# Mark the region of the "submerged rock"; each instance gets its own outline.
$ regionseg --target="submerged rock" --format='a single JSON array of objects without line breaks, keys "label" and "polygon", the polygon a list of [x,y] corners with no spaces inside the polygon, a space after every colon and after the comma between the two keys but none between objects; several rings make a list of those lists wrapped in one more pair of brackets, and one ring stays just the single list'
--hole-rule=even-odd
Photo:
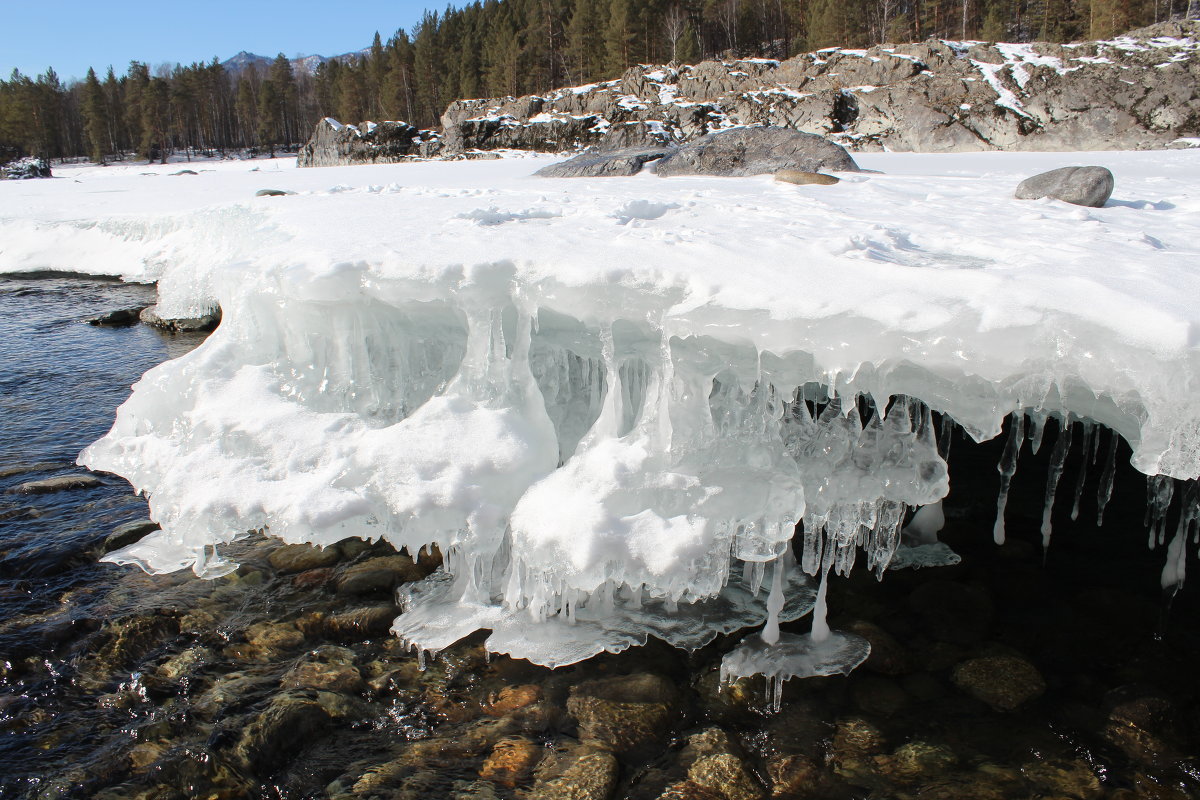
[{"label": "submerged rock", "polygon": [[308,544],[288,544],[273,550],[268,557],[269,564],[282,574],[287,574],[301,572],[313,569],[332,566],[340,561],[341,554],[337,546],[319,547]]},{"label": "submerged rock", "polygon": [[1072,204],[1090,207],[1103,207],[1111,195],[1116,181],[1108,168],[1097,166],[1073,166],[1056,169],[1027,178],[1018,185],[1014,195],[1018,199],[1037,199],[1048,197]]},{"label": "submerged rock", "polygon": [[964,691],[1000,711],[1012,711],[1029,701],[1040,697],[1046,690],[1045,681],[1034,665],[1020,657],[1008,655],[978,657],[964,662],[956,667],[953,674],[954,683]]},{"label": "submerged rock", "polygon": [[585,743],[573,749],[562,757],[543,775],[539,775],[537,782],[528,795],[526,800],[609,800],[615,788],[619,772],[618,760],[611,752]]},{"label": "submerged rock", "polygon": [[9,490],[10,493],[30,495],[37,494],[44,494],[77,489],[95,488],[105,484],[95,475],[87,474],[60,476],[39,480],[24,482]]},{"label": "submerged rock", "polygon": [[844,148],[820,136],[780,127],[750,127],[712,133],[694,140],[679,148],[657,165],[656,172],[659,176],[692,175],[740,176],[777,173],[782,170],[816,172],[823,170],[858,171],[858,166]]},{"label": "submerged rock", "polygon": [[619,754],[643,753],[666,741],[676,717],[677,693],[672,683],[657,675],[641,673],[587,681],[572,688],[567,704],[568,712],[579,722],[579,735],[582,740],[599,742]]},{"label": "submerged rock", "polygon": [[253,772],[262,775],[268,774],[294,757],[298,749],[309,740],[312,735],[324,729],[331,720],[331,715],[318,700],[304,693],[285,693],[274,697],[266,708],[246,727],[234,749],[235,757]]}]

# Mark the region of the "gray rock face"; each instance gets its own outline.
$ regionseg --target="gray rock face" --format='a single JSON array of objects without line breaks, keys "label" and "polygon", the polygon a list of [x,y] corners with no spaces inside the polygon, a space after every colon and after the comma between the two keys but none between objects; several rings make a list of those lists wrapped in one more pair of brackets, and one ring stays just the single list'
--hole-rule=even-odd
[{"label": "gray rock face", "polygon": [[139,541],[147,535],[160,529],[160,524],[148,519],[142,519],[121,525],[113,530],[105,539],[102,546],[103,551],[107,553],[127,546]]},{"label": "gray rock face", "polygon": [[[1166,23],[1131,32],[1119,42],[1101,41],[1072,44],[1030,43],[1018,47],[938,41],[805,53],[784,61],[710,61],[691,66],[639,66],[628,69],[620,79],[584,88],[560,89],[543,95],[455,101],[442,117],[448,151],[510,147],[555,152],[598,143],[615,132],[654,129],[680,144],[734,126],[767,125],[824,135],[852,150],[943,152],[991,150],[1069,151],[1159,148],[1200,134],[1200,20]],[[610,149],[645,149],[644,145],[620,144]]]},{"label": "gray rock face", "polygon": [[642,150],[621,150],[606,152],[588,151],[574,158],[542,168],[535,174],[542,177],[596,177],[629,176],[639,173],[645,164],[668,156],[673,150],[666,148]]},{"label": "gray rock face", "polygon": [[435,132],[421,130],[403,121],[365,123],[361,126],[345,125],[331,118],[325,118],[318,123],[311,138],[299,151],[297,164],[302,167],[337,166],[358,164],[391,163],[435,156],[441,151],[441,140]]},{"label": "gray rock face", "polygon": [[1098,166],[1074,166],[1056,169],[1027,178],[1018,185],[1014,196],[1018,199],[1037,199],[1048,197],[1072,204],[1091,207],[1102,207],[1111,196],[1115,183],[1113,175],[1107,168]]},{"label": "gray rock face", "polygon": [[858,171],[858,166],[844,148],[816,135],[778,127],[736,129],[707,135],[681,147],[658,164],[655,170],[659,176],[693,175],[742,176],[773,173],[787,169],[814,172],[822,170]]}]

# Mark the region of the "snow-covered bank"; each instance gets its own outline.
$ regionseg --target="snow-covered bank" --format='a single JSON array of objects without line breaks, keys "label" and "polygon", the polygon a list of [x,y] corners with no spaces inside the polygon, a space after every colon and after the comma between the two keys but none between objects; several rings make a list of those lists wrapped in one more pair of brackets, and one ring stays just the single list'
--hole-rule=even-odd
[{"label": "snow-covered bank", "polygon": [[[90,467],[119,472],[148,494],[163,531],[123,554],[154,569],[228,570],[214,546],[263,525],[285,540],[329,543],[350,535],[386,537],[398,546],[440,545],[456,582],[423,587],[395,629],[431,651],[481,627],[494,629],[490,647],[554,664],[629,645],[648,631],[694,645],[712,632],[672,629],[676,605],[716,596],[738,625],[779,613],[790,582],[785,546],[797,519],[805,517],[804,572],[848,569],[861,545],[872,568],[887,566],[907,507],[934,504],[947,490],[945,465],[933,441],[929,411],[942,412],[980,439],[995,436],[1009,413],[1025,409],[1100,422],[1128,439],[1140,470],[1183,478],[1200,476],[1198,253],[1200,152],[1064,155],[1058,154],[872,155],[836,186],[796,187],[756,178],[616,178],[555,181],[530,177],[546,158],[251,173],[245,161],[194,175],[146,177],[129,168],[84,169],[57,181],[0,186],[0,269],[86,268],[134,278],[159,277],[163,313],[185,316],[219,302],[225,321],[203,347],[147,373],[107,436],[81,456]],[[1019,179],[1051,167],[1100,161],[1116,173],[1117,192],[1102,210],[1011,198]],[[728,593],[757,589],[766,574],[779,575],[779,589],[754,604]],[[875,401],[862,417],[848,400],[861,394]],[[296,195],[255,198],[259,188],[287,189]],[[530,618],[546,623],[544,638],[527,631]],[[597,641],[587,622],[611,633],[613,641]]]}]

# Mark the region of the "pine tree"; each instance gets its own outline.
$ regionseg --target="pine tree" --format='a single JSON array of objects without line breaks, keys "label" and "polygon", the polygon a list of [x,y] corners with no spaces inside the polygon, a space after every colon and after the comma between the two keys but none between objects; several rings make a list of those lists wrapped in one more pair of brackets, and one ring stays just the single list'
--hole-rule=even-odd
[{"label": "pine tree", "polygon": [[631,25],[631,0],[609,0],[609,18],[604,30],[605,56],[604,68],[606,76],[617,77],[630,65],[630,50],[635,37]]},{"label": "pine tree", "polygon": [[598,10],[599,4],[594,0],[576,0],[566,29],[566,44],[568,71],[572,82],[582,84],[597,80],[602,74],[605,67],[605,52]]},{"label": "pine tree", "polygon": [[109,130],[107,106],[103,89],[93,68],[89,68],[86,76],[84,90],[83,115],[89,156],[94,163],[103,164],[108,151]]},{"label": "pine tree", "polygon": [[258,97],[257,131],[260,143],[268,148],[270,157],[274,159],[276,147],[281,137],[280,132],[282,121],[282,98],[279,88],[272,78],[268,78],[262,82],[259,88]]}]

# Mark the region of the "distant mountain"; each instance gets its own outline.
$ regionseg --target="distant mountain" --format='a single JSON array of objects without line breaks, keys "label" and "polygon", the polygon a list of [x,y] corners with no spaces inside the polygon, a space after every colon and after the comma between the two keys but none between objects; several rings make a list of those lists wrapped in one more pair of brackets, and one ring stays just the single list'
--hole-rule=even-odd
[{"label": "distant mountain", "polygon": [[[308,55],[290,59],[294,72],[313,75],[321,64],[334,60],[344,63],[361,57],[370,52],[368,47],[358,51],[354,51],[330,57],[319,55]],[[237,74],[251,68],[266,70],[273,61],[274,57],[268,57],[244,51],[242,51],[221,63],[228,73]]]}]

